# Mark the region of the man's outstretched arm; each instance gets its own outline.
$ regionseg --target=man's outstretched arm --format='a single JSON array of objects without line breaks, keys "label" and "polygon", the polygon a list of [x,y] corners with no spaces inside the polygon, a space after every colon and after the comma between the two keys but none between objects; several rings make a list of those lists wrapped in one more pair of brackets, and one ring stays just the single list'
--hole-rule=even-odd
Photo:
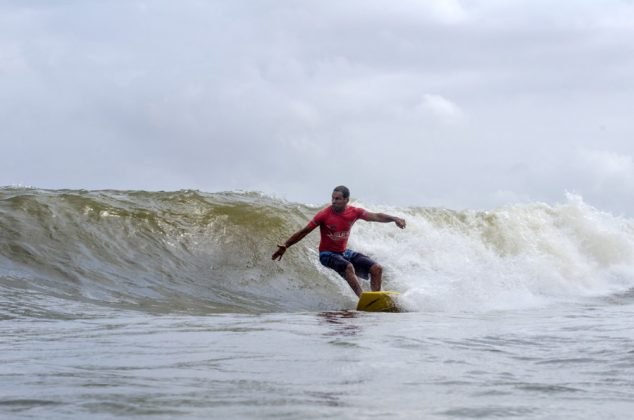
[{"label": "man's outstretched arm", "polygon": [[378,222],[385,223],[394,222],[399,228],[404,229],[406,226],[406,222],[404,219],[382,213],[374,213],[366,211],[364,220],[374,222]]},{"label": "man's outstretched arm", "polygon": [[316,227],[310,222],[306,227],[296,232],[282,245],[277,245],[278,249],[272,256],[272,260],[280,260],[284,254],[286,252],[287,248],[300,241],[309,233]]}]

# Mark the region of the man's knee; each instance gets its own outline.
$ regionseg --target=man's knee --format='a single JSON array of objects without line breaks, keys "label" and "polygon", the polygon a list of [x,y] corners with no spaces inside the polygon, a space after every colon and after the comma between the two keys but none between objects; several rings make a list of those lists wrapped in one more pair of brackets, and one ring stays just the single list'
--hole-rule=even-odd
[{"label": "man's knee", "polygon": [[370,269],[370,272],[372,276],[378,276],[382,275],[383,269],[383,268],[380,264],[376,263],[377,264],[372,265]]},{"label": "man's knee", "polygon": [[355,275],[355,273],[354,266],[350,263],[348,263],[345,270],[347,276],[351,275]]}]

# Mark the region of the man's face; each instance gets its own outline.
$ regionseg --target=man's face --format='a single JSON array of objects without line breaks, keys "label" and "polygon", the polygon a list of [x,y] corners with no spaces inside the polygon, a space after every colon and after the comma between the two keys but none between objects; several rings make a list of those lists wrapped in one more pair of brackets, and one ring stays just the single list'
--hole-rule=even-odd
[{"label": "man's face", "polygon": [[344,198],[343,193],[342,193],[338,191],[334,191],[332,195],[332,207],[335,212],[340,212],[344,210],[349,200],[348,198]]}]

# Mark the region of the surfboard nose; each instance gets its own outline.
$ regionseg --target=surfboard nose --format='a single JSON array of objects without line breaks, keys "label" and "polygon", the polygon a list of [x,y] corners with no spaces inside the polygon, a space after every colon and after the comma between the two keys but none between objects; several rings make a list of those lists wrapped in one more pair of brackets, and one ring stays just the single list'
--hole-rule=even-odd
[{"label": "surfboard nose", "polygon": [[357,311],[382,312],[400,312],[395,299],[400,293],[393,291],[380,291],[376,292],[363,292],[360,297],[357,307]]}]

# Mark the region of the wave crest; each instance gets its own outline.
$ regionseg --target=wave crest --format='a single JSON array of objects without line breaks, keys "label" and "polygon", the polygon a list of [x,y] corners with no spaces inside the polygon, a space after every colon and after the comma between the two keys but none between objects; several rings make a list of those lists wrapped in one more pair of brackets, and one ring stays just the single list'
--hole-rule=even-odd
[{"label": "wave crest", "polygon": [[[279,200],[259,193],[206,193],[188,190],[175,192],[41,190],[22,188],[0,188],[0,286],[8,293],[34,293],[68,301],[164,312],[251,312],[342,309],[354,307],[354,295],[337,275],[317,263],[317,232],[292,248],[280,263],[270,261],[275,245],[306,224],[319,208]],[[403,291],[403,302],[412,310],[486,310],[542,304],[558,299],[573,299],[627,292],[634,284],[634,222],[599,211],[585,204],[580,197],[570,195],[565,203],[554,206],[538,203],[509,206],[489,212],[457,211],[435,208],[368,208],[401,216],[408,220],[408,228],[403,232],[392,225],[358,222],[349,245],[378,259],[386,268],[386,288]]]}]

